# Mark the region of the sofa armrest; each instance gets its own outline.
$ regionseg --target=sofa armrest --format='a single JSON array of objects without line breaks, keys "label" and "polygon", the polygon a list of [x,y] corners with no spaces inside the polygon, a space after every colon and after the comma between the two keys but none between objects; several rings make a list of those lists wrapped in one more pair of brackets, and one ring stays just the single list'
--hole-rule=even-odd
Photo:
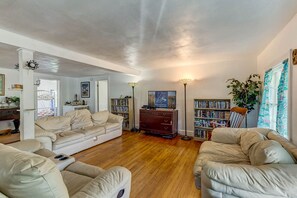
[{"label": "sofa armrest", "polygon": [[116,115],[111,113],[109,113],[109,116],[107,122],[114,123],[122,123],[123,121],[123,117],[121,116]]},{"label": "sofa armrest", "polygon": [[41,143],[38,141],[34,139],[29,139],[25,140],[22,140],[22,141],[10,144],[8,145],[11,146],[17,149],[24,151],[30,152],[32,153],[37,151],[41,149],[42,147]]},{"label": "sofa armrest", "polygon": [[48,137],[50,138],[52,142],[56,141],[57,137],[55,133],[47,131],[36,125],[35,126],[35,137]]},{"label": "sofa armrest", "polygon": [[120,197],[127,198],[128,198],[130,194],[131,182],[131,172],[127,169],[123,167],[114,167],[112,168],[107,170],[98,176],[81,189],[81,190],[74,195],[73,198],[87,197],[92,198]]},{"label": "sofa armrest", "polygon": [[268,195],[271,197],[296,197],[297,175],[297,164],[269,164],[260,166],[256,166],[239,164],[224,164],[212,162],[207,162],[203,168],[202,181],[202,186],[217,192],[221,192],[224,194],[232,194],[233,196],[244,197],[248,197],[247,192],[255,195],[260,194]]}]

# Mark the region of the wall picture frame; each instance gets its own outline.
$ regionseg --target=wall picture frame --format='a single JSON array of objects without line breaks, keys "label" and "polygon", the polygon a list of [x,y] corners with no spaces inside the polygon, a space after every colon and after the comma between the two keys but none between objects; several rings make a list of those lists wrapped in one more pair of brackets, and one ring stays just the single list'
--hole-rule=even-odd
[{"label": "wall picture frame", "polygon": [[5,74],[0,74],[0,96],[5,96]]},{"label": "wall picture frame", "polygon": [[88,81],[86,82],[81,82],[81,98],[90,98],[90,82]]}]

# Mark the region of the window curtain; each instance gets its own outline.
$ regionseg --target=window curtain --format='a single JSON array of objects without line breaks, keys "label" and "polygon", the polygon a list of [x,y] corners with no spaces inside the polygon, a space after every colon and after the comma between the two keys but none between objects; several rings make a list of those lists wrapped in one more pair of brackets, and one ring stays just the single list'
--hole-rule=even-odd
[{"label": "window curtain", "polygon": [[270,128],[270,103],[269,94],[270,91],[269,87],[272,79],[272,70],[269,70],[265,72],[264,81],[264,88],[262,96],[262,101],[260,107],[258,122],[258,127],[263,128]]},{"label": "window curtain", "polygon": [[276,125],[276,129],[282,136],[287,137],[288,137],[288,112],[288,60],[287,60],[283,62],[283,67],[278,88],[278,98],[277,112]]}]

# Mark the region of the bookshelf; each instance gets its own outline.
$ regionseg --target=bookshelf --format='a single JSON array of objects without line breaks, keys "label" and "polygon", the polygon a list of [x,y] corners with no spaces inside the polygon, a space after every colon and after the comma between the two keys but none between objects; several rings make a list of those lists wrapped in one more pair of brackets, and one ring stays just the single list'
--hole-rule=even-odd
[{"label": "bookshelf", "polygon": [[205,141],[210,139],[212,130],[213,130],[212,123],[213,122],[219,123],[221,124],[225,124],[228,122],[230,115],[230,99],[194,99],[194,139],[198,141]]},{"label": "bookshelf", "polygon": [[126,130],[131,130],[133,122],[133,117],[132,98],[112,98],[111,101],[111,113],[121,116],[124,118],[123,123],[123,129]]}]

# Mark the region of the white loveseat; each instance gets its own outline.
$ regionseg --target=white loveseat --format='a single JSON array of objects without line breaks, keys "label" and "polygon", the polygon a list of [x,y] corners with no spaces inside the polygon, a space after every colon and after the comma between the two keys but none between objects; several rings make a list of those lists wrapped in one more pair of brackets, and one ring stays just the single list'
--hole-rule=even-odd
[{"label": "white loveseat", "polygon": [[117,166],[106,170],[95,166],[90,165],[77,161],[70,164],[60,172],[55,163],[49,157],[56,155],[52,152],[42,148],[41,144],[36,140],[26,140],[21,142],[15,143],[9,146],[7,145],[0,144],[0,197],[31,198],[50,198],[54,197],[69,198],[67,197],[80,198],[84,197],[93,198],[113,198],[115,197],[128,198],[130,194],[131,184],[131,172],[126,168]]},{"label": "white loveseat", "polygon": [[297,156],[297,147],[278,134],[277,132],[268,129],[254,128],[244,129],[218,128],[213,131],[211,141],[207,141],[202,144],[194,168],[195,182],[198,189],[201,187],[201,193],[203,198],[214,197],[216,198],[227,197],[280,198],[281,197],[297,197],[297,166],[296,162]]},{"label": "white loveseat", "polygon": [[107,111],[103,111],[92,114],[88,110],[84,109],[83,110],[79,110],[68,112],[64,116],[48,117],[43,118],[39,119],[35,122],[35,138],[42,143],[43,147],[52,151],[56,153],[62,153],[70,155],[91,147],[107,141],[122,135],[122,127],[123,117],[112,114]]}]

